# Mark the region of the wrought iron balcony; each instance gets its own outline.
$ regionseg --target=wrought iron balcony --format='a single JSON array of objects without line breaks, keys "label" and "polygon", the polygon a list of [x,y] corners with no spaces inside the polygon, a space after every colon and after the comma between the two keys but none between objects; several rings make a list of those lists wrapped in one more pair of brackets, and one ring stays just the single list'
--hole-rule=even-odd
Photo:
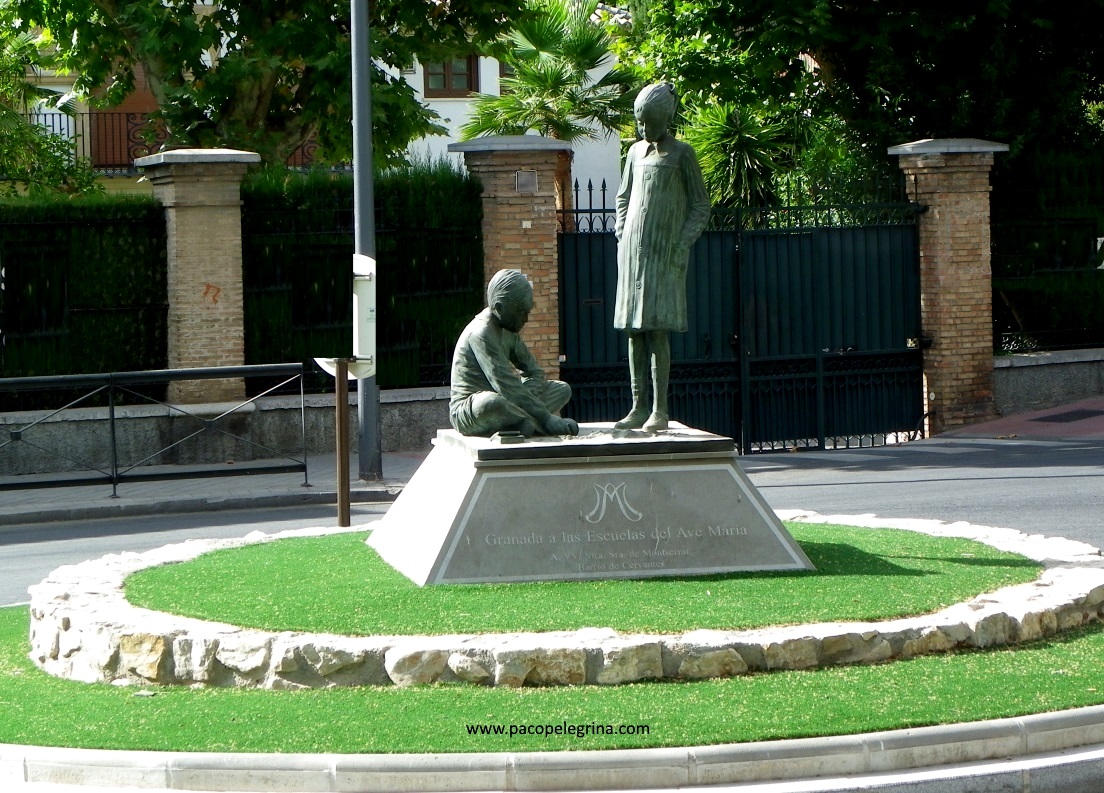
[{"label": "wrought iron balcony", "polygon": [[[57,112],[41,112],[26,114],[29,122],[43,127],[50,132],[70,139],[73,143],[75,156],[89,158],[95,172],[106,175],[121,175],[137,173],[133,163],[135,159],[157,151],[166,138],[165,126],[143,112],[94,111],[67,115]],[[287,165],[294,167],[305,167],[311,164],[316,144],[311,140],[288,158]]]}]

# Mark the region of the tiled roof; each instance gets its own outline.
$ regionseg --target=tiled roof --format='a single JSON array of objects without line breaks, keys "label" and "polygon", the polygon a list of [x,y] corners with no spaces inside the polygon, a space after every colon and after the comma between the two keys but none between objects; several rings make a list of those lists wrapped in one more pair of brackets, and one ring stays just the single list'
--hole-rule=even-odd
[{"label": "tiled roof", "polygon": [[615,5],[599,2],[596,7],[596,13],[597,21],[603,21],[607,19],[617,25],[626,28],[631,27],[632,22],[631,13],[628,7]]}]

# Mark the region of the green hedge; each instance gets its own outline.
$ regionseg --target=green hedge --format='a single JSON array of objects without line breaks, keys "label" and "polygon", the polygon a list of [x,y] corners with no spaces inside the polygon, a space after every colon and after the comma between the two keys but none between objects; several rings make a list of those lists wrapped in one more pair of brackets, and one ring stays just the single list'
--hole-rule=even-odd
[{"label": "green hedge", "polygon": [[[378,318],[379,384],[388,388],[447,383],[452,344],[466,321],[482,307],[481,187],[449,161],[423,162],[375,176]],[[251,364],[351,355],[351,268],[353,249],[353,184],[351,174],[266,170],[251,176],[243,186],[243,244],[246,326],[246,359]]]},{"label": "green hedge", "polygon": [[[166,368],[166,240],[163,208],[151,197],[105,195],[77,200],[19,198],[0,203],[0,265],[4,274],[0,295],[0,377],[13,377]],[[447,382],[451,346],[463,325],[482,305],[481,188],[451,162],[423,163],[378,175],[376,182],[380,385],[395,387]],[[351,354],[351,259],[353,250],[352,175],[269,170],[250,175],[243,185],[243,244],[247,363],[277,363]],[[9,396],[4,405],[17,408]]]},{"label": "green hedge", "polygon": [[0,202],[0,265],[3,269],[3,289],[0,293],[0,325],[4,342],[0,352],[0,376],[13,377],[163,368],[166,364],[166,233],[162,206],[151,197],[99,196],[80,200],[16,199]]},{"label": "green hedge", "polygon": [[1073,146],[1063,151],[1027,150],[1014,156],[998,155],[993,173],[992,210],[992,243],[994,346],[996,353],[1068,348],[1104,346],[1104,271],[1099,270],[1103,258],[1096,241],[1104,235],[1104,153],[1094,149],[1081,150]]},{"label": "green hedge", "polygon": [[994,301],[993,306],[996,349],[998,353],[1030,352],[1037,350],[1096,347],[1104,346],[1104,271],[1094,269],[1075,272],[1045,272],[1019,278],[993,278]]}]

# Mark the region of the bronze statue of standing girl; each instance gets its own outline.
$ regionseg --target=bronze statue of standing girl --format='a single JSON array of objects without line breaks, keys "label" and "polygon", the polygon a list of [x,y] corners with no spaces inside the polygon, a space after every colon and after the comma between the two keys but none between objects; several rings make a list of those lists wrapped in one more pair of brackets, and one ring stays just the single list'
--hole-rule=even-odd
[{"label": "bronze statue of standing girl", "polygon": [[[665,83],[644,87],[633,106],[641,140],[629,148],[617,200],[618,274],[614,326],[627,331],[632,394],[632,410],[614,426],[618,429],[641,429],[652,432],[668,428],[669,412],[667,399],[670,364],[670,331],[687,331],[686,278],[690,249],[708,223],[711,205],[694,149],[671,136],[669,129],[675,115],[676,99],[672,85]],[[649,378],[651,382],[652,402],[648,407]]]}]

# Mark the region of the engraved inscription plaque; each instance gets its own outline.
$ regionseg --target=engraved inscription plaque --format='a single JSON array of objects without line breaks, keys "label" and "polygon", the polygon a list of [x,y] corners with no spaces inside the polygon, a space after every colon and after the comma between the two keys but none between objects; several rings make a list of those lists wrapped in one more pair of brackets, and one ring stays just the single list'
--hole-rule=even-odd
[{"label": "engraved inscription plaque", "polygon": [[[550,455],[484,461],[454,445],[440,442],[410,484],[368,541],[383,558],[418,584],[592,579],[698,575],[738,571],[812,569],[810,562],[735,462],[735,454],[690,441],[676,447],[651,445],[652,453],[627,453],[622,444],[601,454],[568,455],[560,445]],[[719,437],[687,430],[693,440]]]}]

